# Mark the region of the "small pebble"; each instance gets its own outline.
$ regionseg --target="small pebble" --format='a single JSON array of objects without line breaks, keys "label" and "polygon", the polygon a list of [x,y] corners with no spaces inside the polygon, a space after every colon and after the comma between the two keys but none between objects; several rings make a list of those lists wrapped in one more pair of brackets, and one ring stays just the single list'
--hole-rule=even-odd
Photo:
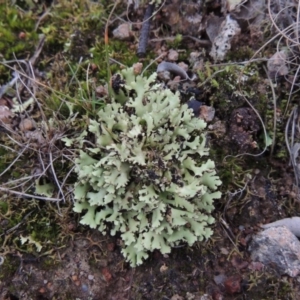
[{"label": "small pebble", "polygon": [[168,60],[173,61],[177,61],[179,57],[179,56],[178,52],[172,49],[170,50],[169,51],[168,56]]},{"label": "small pebble", "polygon": [[226,248],[222,247],[220,249],[220,253],[225,254],[223,255],[228,255],[229,253],[229,252]]},{"label": "small pebble", "polygon": [[46,291],[44,287],[43,287],[39,289],[39,293],[44,294]]},{"label": "small pebble", "polygon": [[50,282],[47,283],[47,288],[50,289],[52,288],[53,284]]},{"label": "small pebble", "polygon": [[23,32],[20,32],[18,36],[20,40],[21,39],[25,39],[26,37],[26,33],[22,31]]},{"label": "small pebble", "polygon": [[115,244],[114,243],[110,243],[108,244],[107,245],[107,250],[111,252],[115,250]]},{"label": "small pebble", "polygon": [[20,123],[19,126],[20,130],[24,131],[22,132],[26,131],[29,131],[35,128],[35,125],[33,120],[29,119],[25,118],[27,119],[23,119]]},{"label": "small pebble", "polygon": [[74,281],[78,280],[78,276],[76,275],[72,275],[72,280]]},{"label": "small pebble", "polygon": [[224,283],[225,289],[227,293],[227,294],[232,295],[241,291],[241,278],[238,276],[230,276]]},{"label": "small pebble", "polygon": [[189,61],[192,65],[193,64],[198,61],[199,61],[199,60],[201,53],[197,51],[193,52],[191,52],[189,57]]},{"label": "small pebble", "polygon": [[116,38],[122,40],[127,40],[131,38],[132,34],[132,32],[130,28],[130,25],[126,23],[119,25],[114,31],[113,29],[113,34],[114,38]]},{"label": "small pebble", "polygon": [[226,279],[226,276],[224,274],[220,274],[215,276],[214,277],[214,282],[218,285],[219,285],[223,284]]},{"label": "small pebble", "polygon": [[168,268],[164,263],[160,268],[160,272],[162,273],[168,270]]},{"label": "small pebble", "polygon": [[83,292],[88,292],[88,286],[86,284],[82,284],[81,289],[82,287]]},{"label": "small pebble", "polygon": [[92,63],[90,66],[92,71],[96,71],[98,68],[96,64]]},{"label": "small pebble", "polygon": [[215,110],[214,108],[210,106],[202,105],[200,108],[200,118],[207,122],[211,122],[214,118],[215,114]]},{"label": "small pebble", "polygon": [[108,282],[112,279],[112,275],[109,269],[107,268],[103,268],[101,272],[106,282]]},{"label": "small pebble", "polygon": [[136,62],[133,66],[133,70],[135,75],[137,75],[141,74],[143,66],[143,64],[138,62],[137,64]]},{"label": "small pebble", "polygon": [[82,283],[78,280],[77,280],[74,282],[76,286],[80,286],[81,284]]},{"label": "small pebble", "polygon": [[107,88],[101,85],[97,87],[96,88],[96,92],[97,96],[104,96],[108,95],[108,91]]},{"label": "small pebble", "polygon": [[92,275],[88,275],[88,279],[92,281],[94,278],[94,276]]}]

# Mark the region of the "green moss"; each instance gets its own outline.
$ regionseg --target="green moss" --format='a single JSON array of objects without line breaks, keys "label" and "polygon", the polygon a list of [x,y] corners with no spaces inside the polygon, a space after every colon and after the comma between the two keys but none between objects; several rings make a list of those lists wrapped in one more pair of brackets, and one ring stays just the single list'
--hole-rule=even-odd
[{"label": "green moss", "polygon": [[9,209],[8,204],[6,201],[0,201],[0,210],[1,214],[6,214],[8,211],[8,207]]},{"label": "green moss", "polygon": [[54,242],[57,237],[59,233],[59,227],[53,221],[45,219],[44,220],[42,219],[35,223],[28,226],[28,230],[33,239],[40,241],[46,241],[50,242],[50,241]]},{"label": "green moss", "polygon": [[32,12],[26,12],[14,6],[7,4],[2,3],[0,6],[0,53],[3,58],[8,59],[13,59],[13,54],[19,58],[25,58],[31,53],[34,48],[34,46],[38,39],[38,33],[34,31],[36,19]]},{"label": "green moss", "polygon": [[[180,48],[180,49],[184,48],[182,36],[181,34],[176,34],[175,39],[172,41],[167,41],[168,48],[173,49],[175,49]],[[181,52],[180,54],[179,52],[179,60],[187,59],[186,54],[185,54]]]},{"label": "green moss", "polygon": [[[130,66],[137,62],[138,60],[137,56],[133,54],[132,50],[128,47],[129,45],[125,42],[120,41],[118,40],[110,39],[108,49],[109,56],[116,61],[121,63],[126,66]],[[103,41],[100,37],[97,41],[94,47],[89,50],[92,55],[92,61],[98,66],[98,77],[104,79],[107,75],[107,63],[105,57],[106,49]],[[111,73],[113,74],[120,70],[120,65],[116,64],[111,64],[110,69]]]},{"label": "green moss", "polygon": [[255,52],[252,48],[247,45],[247,46],[238,47],[237,50],[235,47],[234,49],[229,51],[226,55],[226,61],[230,61],[234,62],[245,61],[249,60],[249,58],[253,57],[253,56]]},{"label": "green moss", "polygon": [[59,266],[60,266],[60,262],[52,257],[47,257],[41,260],[41,268],[45,270],[53,269]]},{"label": "green moss", "polygon": [[248,283],[249,285],[248,289],[247,294],[250,298],[255,299],[271,300],[272,299],[286,299],[290,300],[297,299],[296,291],[295,289],[295,285],[292,280],[290,280],[286,277],[277,277],[276,275],[266,272],[261,273],[255,272],[250,275]]},{"label": "green moss", "polygon": [[[56,213],[56,208],[55,204],[39,202],[41,201],[18,199],[8,196],[6,200],[0,202],[0,210],[1,214],[5,214],[5,219],[7,222],[4,229],[6,231],[11,230],[9,234],[4,236],[4,235],[0,237],[0,243],[5,243],[4,249],[15,249],[21,252],[31,253],[38,257],[42,253],[51,252],[54,246],[59,247],[65,242],[66,234],[61,226],[59,225],[61,221]],[[21,242],[21,237],[25,238],[29,237],[38,244],[33,243],[35,242],[27,241],[24,243]],[[41,245],[42,251],[40,252],[37,245]]]},{"label": "green moss", "polygon": [[15,274],[20,265],[20,260],[13,257],[9,255],[7,255],[2,258],[4,258],[4,262],[3,263],[0,267],[0,280],[5,280],[3,279],[9,278]]},{"label": "green moss", "polygon": [[49,47],[55,46],[61,48],[61,50],[72,40],[72,36],[77,28],[85,35],[87,39],[93,37],[100,32],[103,25],[102,19],[105,12],[102,5],[98,2],[74,0],[70,1],[63,0],[53,4],[51,8],[51,14],[48,15],[46,21],[41,25],[40,29],[46,36],[46,40]]}]

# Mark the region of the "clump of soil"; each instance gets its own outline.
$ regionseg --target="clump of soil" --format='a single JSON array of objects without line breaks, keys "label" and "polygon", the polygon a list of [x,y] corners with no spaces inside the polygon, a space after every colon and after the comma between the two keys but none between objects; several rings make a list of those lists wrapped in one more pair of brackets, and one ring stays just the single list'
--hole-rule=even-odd
[{"label": "clump of soil", "polygon": [[235,109],[232,113],[230,117],[230,125],[228,134],[231,138],[232,142],[236,147],[240,153],[250,152],[257,147],[257,140],[256,142],[258,132],[261,128],[259,120],[255,112],[251,108],[247,107],[243,107],[241,108]]}]

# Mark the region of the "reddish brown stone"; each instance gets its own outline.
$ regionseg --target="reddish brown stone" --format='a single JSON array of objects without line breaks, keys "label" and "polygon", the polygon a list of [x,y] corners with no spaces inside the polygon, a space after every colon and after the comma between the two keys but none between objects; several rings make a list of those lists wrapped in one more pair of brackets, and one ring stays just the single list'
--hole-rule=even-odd
[{"label": "reddish brown stone", "polygon": [[78,280],[78,276],[77,275],[73,275],[72,277],[72,281],[74,281]]},{"label": "reddish brown stone", "polygon": [[19,39],[25,39],[26,37],[26,33],[24,32],[20,32],[19,35]]},{"label": "reddish brown stone", "polygon": [[47,290],[43,287],[42,287],[39,289],[39,293],[44,294],[46,291]]},{"label": "reddish brown stone", "polygon": [[223,296],[220,292],[214,291],[216,292],[213,292],[212,296],[213,300],[223,300]]},{"label": "reddish brown stone", "polygon": [[226,292],[226,293],[231,295],[237,293],[239,293],[241,290],[241,278],[238,276],[232,276],[227,279],[226,280],[224,284]]},{"label": "reddish brown stone", "polygon": [[47,288],[50,289],[52,289],[53,285],[53,283],[52,282],[48,282],[47,284]]},{"label": "reddish brown stone", "polygon": [[108,245],[107,243],[107,249],[108,251],[113,252],[115,250],[115,246],[117,246],[113,243],[109,243]]},{"label": "reddish brown stone", "polygon": [[81,284],[82,283],[78,280],[77,280],[74,282],[76,286],[80,286]]},{"label": "reddish brown stone", "polygon": [[68,230],[73,231],[75,228],[76,230],[76,225],[75,224],[70,222],[68,225]]},{"label": "reddish brown stone", "polygon": [[96,64],[92,63],[91,66],[90,66],[92,71],[96,71],[98,68],[98,66]]},{"label": "reddish brown stone", "polygon": [[105,282],[109,282],[112,278],[112,276],[108,268],[103,268],[102,271],[102,275],[103,275],[105,280],[107,281]]},{"label": "reddish brown stone", "polygon": [[240,244],[245,247],[247,246],[247,242],[245,238],[241,237],[239,240]]}]

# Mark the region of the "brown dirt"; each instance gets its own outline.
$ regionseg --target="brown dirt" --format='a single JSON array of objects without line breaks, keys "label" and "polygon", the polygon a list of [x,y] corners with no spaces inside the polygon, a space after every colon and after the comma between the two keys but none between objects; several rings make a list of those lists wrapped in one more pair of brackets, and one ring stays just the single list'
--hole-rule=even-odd
[{"label": "brown dirt", "polygon": [[[251,260],[247,249],[252,236],[260,230],[260,224],[299,214],[299,204],[294,187],[294,176],[292,168],[288,164],[288,158],[270,157],[268,152],[263,155],[255,157],[224,157],[228,154],[240,154],[250,151],[253,155],[258,153],[256,141],[260,144],[259,137],[261,129],[256,116],[249,107],[241,107],[244,102],[224,110],[218,102],[215,107],[217,118],[214,123],[222,124],[220,133],[212,132],[211,145],[220,175],[224,183],[222,200],[216,201],[214,235],[208,241],[196,243],[192,248],[185,245],[173,249],[171,254],[162,256],[158,251],[151,254],[149,258],[143,265],[133,269],[125,262],[120,252],[121,247],[119,238],[104,236],[96,230],[85,228],[76,221],[65,236],[63,245],[53,249],[49,253],[37,254],[29,254],[17,248],[6,248],[5,262],[0,268],[0,300],[65,300],[69,299],[94,300],[145,300],[160,299],[164,300],[245,299],[280,299],[285,300],[300,299],[300,286],[297,279],[278,275],[271,266],[264,266]],[[154,40],[158,28],[163,25],[169,29],[170,34],[176,33],[175,27],[171,29],[167,26],[175,26],[171,21],[172,17],[162,19],[168,12],[177,18],[179,14],[172,5],[172,0],[168,4],[157,17],[151,36]],[[261,39],[263,33],[256,28],[255,33],[247,31],[243,33],[240,43],[248,42],[250,46],[257,50],[257,38]],[[165,52],[168,47],[166,43],[154,41],[151,45],[151,50],[155,51],[155,55]],[[213,97],[214,89],[211,87],[202,91],[208,103]],[[189,40],[186,45],[189,51],[198,50],[197,42]],[[188,34],[189,22],[182,20],[183,34]],[[211,6],[209,12],[220,10],[220,1],[213,1],[217,7]],[[263,82],[258,82],[265,94],[267,89]],[[227,91],[220,91],[226,97],[233,100],[232,94],[226,95]],[[256,94],[250,100],[257,104]],[[4,226],[4,218],[0,216],[1,226]],[[236,49],[243,49],[241,43]],[[22,226],[26,227],[26,221]]]}]

